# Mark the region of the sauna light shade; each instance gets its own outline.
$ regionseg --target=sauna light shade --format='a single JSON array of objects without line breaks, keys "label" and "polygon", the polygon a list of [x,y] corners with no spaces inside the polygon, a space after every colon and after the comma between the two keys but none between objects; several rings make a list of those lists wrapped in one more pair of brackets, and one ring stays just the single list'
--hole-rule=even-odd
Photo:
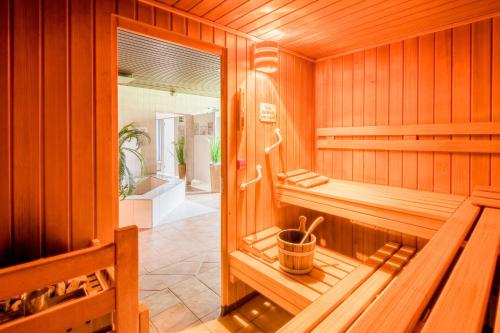
[{"label": "sauna light shade", "polygon": [[263,42],[259,42],[255,44],[254,61],[254,65],[256,70],[267,73],[272,73],[276,71],[278,67],[278,47],[277,42],[271,41],[265,41]]}]

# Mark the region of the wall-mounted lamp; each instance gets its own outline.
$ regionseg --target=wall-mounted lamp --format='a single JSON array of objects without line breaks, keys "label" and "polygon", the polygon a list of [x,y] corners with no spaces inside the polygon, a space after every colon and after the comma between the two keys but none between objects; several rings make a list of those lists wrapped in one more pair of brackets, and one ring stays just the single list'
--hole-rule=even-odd
[{"label": "wall-mounted lamp", "polygon": [[255,44],[254,61],[254,65],[256,70],[267,73],[272,73],[276,71],[278,67],[278,46],[277,42],[273,41],[263,41]]}]

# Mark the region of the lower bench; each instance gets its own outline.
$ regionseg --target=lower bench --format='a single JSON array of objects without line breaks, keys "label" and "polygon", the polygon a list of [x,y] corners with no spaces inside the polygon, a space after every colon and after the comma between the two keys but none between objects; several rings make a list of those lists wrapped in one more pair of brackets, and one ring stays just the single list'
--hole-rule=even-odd
[{"label": "lower bench", "polygon": [[[494,332],[500,332],[500,306],[489,302],[498,260],[500,240],[500,211],[495,205],[485,206],[469,199],[465,201],[453,216],[443,226],[420,252],[409,266],[395,279],[389,278],[402,266],[399,262],[406,262],[408,255],[400,250],[344,299],[327,292],[302,311],[278,332],[360,332],[482,332],[485,326],[494,327]],[[491,304],[491,313],[496,313],[496,321],[485,322],[486,314],[488,304]],[[491,196],[490,200],[500,200]],[[495,195],[500,192],[491,190]],[[463,246],[468,234],[470,236]]]},{"label": "lower bench", "polygon": [[279,263],[276,255],[276,240],[275,233],[280,230],[274,226],[271,230],[261,232],[261,237],[250,237],[245,240],[253,239],[247,247],[240,251],[235,251],[230,254],[230,274],[269,298],[292,314],[296,314],[312,304],[322,304],[324,298],[329,305],[332,301],[340,304],[359,288],[367,288],[374,296],[383,289],[406,263],[414,253],[415,249],[394,243],[386,243],[364,263],[333,251],[320,247],[316,248],[314,267],[310,273],[305,275],[295,275],[284,272],[279,269]]}]

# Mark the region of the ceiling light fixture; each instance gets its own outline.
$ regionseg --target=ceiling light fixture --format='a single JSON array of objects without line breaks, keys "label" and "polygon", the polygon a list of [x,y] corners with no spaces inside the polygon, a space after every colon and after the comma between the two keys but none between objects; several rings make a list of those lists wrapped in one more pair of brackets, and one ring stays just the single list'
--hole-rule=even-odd
[{"label": "ceiling light fixture", "polygon": [[263,41],[255,44],[254,59],[254,65],[256,70],[267,73],[272,73],[277,71],[278,65],[278,46],[277,42],[273,41]]}]

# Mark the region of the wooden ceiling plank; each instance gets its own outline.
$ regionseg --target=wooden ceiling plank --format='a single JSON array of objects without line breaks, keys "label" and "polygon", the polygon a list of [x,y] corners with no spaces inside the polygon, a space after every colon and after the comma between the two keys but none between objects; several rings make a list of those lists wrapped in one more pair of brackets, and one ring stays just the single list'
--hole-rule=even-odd
[{"label": "wooden ceiling plank", "polygon": [[[490,1],[478,1],[474,4],[464,5],[454,9],[453,13],[450,11],[444,11],[439,14],[433,14],[417,18],[400,18],[396,21],[407,22],[411,24],[392,27],[371,28],[372,34],[366,34],[367,28],[361,31],[357,34],[349,37],[349,43],[342,44],[342,40],[337,44],[329,40],[315,44],[300,47],[302,53],[306,53],[308,49],[316,51],[314,55],[317,59],[363,49],[385,44],[405,38],[414,37],[480,20],[490,17],[500,15],[500,8],[492,7]],[[319,50],[317,45],[327,45],[326,41],[335,47],[330,47],[326,46]],[[422,26],[428,27],[426,31],[422,31]]]},{"label": "wooden ceiling plank", "polygon": [[[322,10],[326,7],[330,6],[334,4],[331,0],[318,0],[307,6],[294,12],[289,13],[281,18],[274,21],[268,23],[260,27],[257,26],[253,27],[244,27],[245,30],[248,30],[248,32],[255,36],[259,36],[274,30],[286,24],[310,15],[312,13]],[[338,0],[335,2],[339,2],[343,0]]]},{"label": "wooden ceiling plank", "polygon": [[274,2],[271,0],[256,0],[250,1],[245,3],[236,9],[229,12],[217,20],[217,23],[230,26],[230,23],[243,18],[252,13],[256,13],[256,15],[262,15],[264,12],[264,6],[268,4]]},{"label": "wooden ceiling plank", "polygon": [[214,22],[215,22],[220,18],[230,12],[237,9],[240,6],[244,4],[248,0],[226,0],[211,10],[203,16],[205,18]]},{"label": "wooden ceiling plank", "polygon": [[206,14],[212,9],[220,4],[226,0],[202,0],[202,1],[193,7],[189,12],[197,16],[203,17]]},{"label": "wooden ceiling plank", "polygon": [[194,7],[202,1],[200,0],[178,0],[173,6],[182,10],[189,11]]},{"label": "wooden ceiling plank", "polygon": [[[353,26],[344,33],[336,31],[333,35],[337,36],[340,35],[345,37],[333,40],[331,36],[319,35],[312,37],[307,41],[286,43],[284,42],[279,44],[289,48],[300,47],[302,51],[310,49],[319,52],[322,47],[328,49],[339,48],[356,43],[368,44],[369,41],[376,40],[381,40],[384,35],[386,39],[392,36],[398,36],[402,39],[407,37],[409,32],[416,30],[416,32],[421,31],[421,26],[429,26],[430,22],[436,22],[435,26],[438,27],[448,20],[452,21],[476,11],[481,12],[487,9],[492,4],[487,0],[478,0],[474,5],[470,4],[468,0],[463,0],[446,3],[432,8],[439,14],[429,14],[429,10],[423,10],[400,17],[398,15],[386,17],[377,24],[370,26],[360,24],[356,30]],[[477,16],[474,13],[469,16]],[[389,20],[391,25],[386,24]]]},{"label": "wooden ceiling plank", "polygon": [[[344,11],[342,16],[338,16],[337,13],[324,17],[311,24],[304,27],[308,29],[304,34],[304,37],[298,38],[296,33],[288,35],[280,41],[284,44],[289,43],[302,43],[304,39],[315,40],[320,36],[344,36],[340,33],[346,31],[348,35],[355,26],[360,26],[363,24],[385,21],[391,15],[399,16],[403,11],[405,14],[409,11],[418,9],[423,6],[429,6],[429,3],[435,3],[431,0],[427,0],[424,4],[421,0],[409,0],[411,1],[400,2],[395,4],[390,1],[380,1],[368,7],[356,8],[349,8],[352,10]],[[324,28],[332,25],[331,29]]]},{"label": "wooden ceiling plank", "polygon": [[254,27],[258,27],[274,21],[299,10],[312,3],[316,2],[316,0],[296,0],[289,3],[273,11],[269,12],[265,15],[261,15],[260,17],[256,17],[252,20],[242,20],[235,23],[233,27],[239,30],[244,31],[250,31],[254,29]]},{"label": "wooden ceiling plank", "polygon": [[[363,10],[364,9],[369,8],[379,3],[390,4],[390,1],[386,0],[368,0],[364,1],[360,0],[358,1],[339,1],[321,10],[308,15],[307,17],[303,17],[280,27],[279,30],[285,33],[286,39],[293,38],[290,36],[297,36],[308,30],[308,26],[312,25],[317,26],[316,22],[328,16],[330,22],[335,22],[336,18],[343,17],[347,14],[345,13],[350,13]],[[259,36],[261,39],[267,39],[267,33]],[[321,31],[325,30],[326,26],[322,25]]]}]

